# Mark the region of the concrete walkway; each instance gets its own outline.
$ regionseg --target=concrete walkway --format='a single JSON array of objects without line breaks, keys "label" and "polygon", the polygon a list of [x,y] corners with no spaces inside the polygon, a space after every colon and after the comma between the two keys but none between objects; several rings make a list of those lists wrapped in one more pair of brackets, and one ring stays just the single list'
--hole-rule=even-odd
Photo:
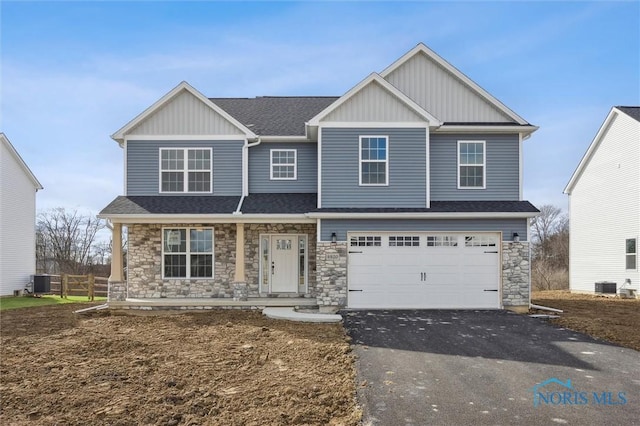
[{"label": "concrete walkway", "polygon": [[263,309],[263,314],[269,318],[276,319],[281,319],[293,321],[304,322],[327,323],[342,322],[342,316],[337,314],[309,313],[296,311],[293,307],[268,307]]}]

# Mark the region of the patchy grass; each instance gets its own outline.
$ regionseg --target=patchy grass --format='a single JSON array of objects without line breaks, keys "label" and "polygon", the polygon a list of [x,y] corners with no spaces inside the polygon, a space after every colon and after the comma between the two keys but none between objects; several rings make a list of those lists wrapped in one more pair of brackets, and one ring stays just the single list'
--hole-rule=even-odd
[{"label": "patchy grass", "polygon": [[52,305],[72,303],[92,303],[106,301],[106,297],[95,297],[94,302],[89,301],[86,296],[70,296],[66,299],[59,296],[50,295],[40,297],[26,296],[20,296],[14,297],[12,296],[0,298],[0,311],[13,309],[37,307]]}]

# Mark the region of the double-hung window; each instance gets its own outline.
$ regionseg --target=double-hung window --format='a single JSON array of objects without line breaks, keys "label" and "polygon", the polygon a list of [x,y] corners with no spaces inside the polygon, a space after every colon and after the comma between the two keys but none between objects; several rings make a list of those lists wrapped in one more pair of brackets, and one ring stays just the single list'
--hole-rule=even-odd
[{"label": "double-hung window", "polygon": [[388,136],[360,136],[359,143],[359,184],[362,186],[384,186],[388,185]]},{"label": "double-hung window", "polygon": [[270,180],[296,180],[297,176],[297,150],[288,150],[272,149],[270,152]]},{"label": "double-hung window", "polygon": [[633,270],[637,269],[637,239],[634,238],[630,239],[626,239],[625,244],[625,260],[626,270]]},{"label": "double-hung window", "polygon": [[212,228],[164,228],[162,245],[163,249],[163,278],[213,278],[213,251],[214,245]]},{"label": "double-hung window", "polygon": [[458,189],[486,189],[486,146],[485,141],[458,141]]},{"label": "double-hung window", "polygon": [[160,148],[160,193],[211,193],[212,189],[212,152],[211,148]]}]

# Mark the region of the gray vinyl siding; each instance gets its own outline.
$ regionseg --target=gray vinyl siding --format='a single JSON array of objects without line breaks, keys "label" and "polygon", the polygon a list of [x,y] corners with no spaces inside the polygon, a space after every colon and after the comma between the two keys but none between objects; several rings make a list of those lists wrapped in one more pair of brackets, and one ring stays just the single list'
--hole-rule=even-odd
[{"label": "gray vinyl siding", "polygon": [[[212,148],[213,160],[213,191],[211,195],[220,196],[242,195],[242,148],[245,141],[142,141],[128,140],[126,149],[127,155],[127,195],[131,196],[152,195],[159,195],[159,148]],[[190,195],[187,193],[168,194],[164,193],[160,195]]]},{"label": "gray vinyl siding", "polygon": [[[321,138],[322,171],[321,175],[322,183],[321,203],[323,208],[340,207],[426,207],[426,128],[323,128]],[[359,186],[359,137],[366,135],[388,136],[388,186]]]},{"label": "gray vinyl siding", "polygon": [[[517,134],[505,135],[480,135],[474,134],[450,135],[432,134],[430,139],[431,193],[431,201],[470,201],[491,200],[495,201],[508,200],[519,200],[519,139]],[[486,141],[486,189],[458,189],[458,159],[457,144],[459,140],[476,141]]]},{"label": "gray vinyl siding", "polygon": [[322,219],[320,224],[322,241],[330,241],[332,232],[336,232],[338,241],[345,241],[347,237],[347,232],[371,231],[378,232],[388,231],[411,232],[427,231],[440,232],[466,231],[473,232],[503,232],[503,241],[511,241],[514,232],[518,233],[521,241],[527,241],[527,219],[408,219]]},{"label": "gray vinyl siding", "polygon": [[[268,143],[264,142],[257,146],[249,148],[249,193],[317,193],[317,143]],[[270,180],[270,153],[271,149],[296,150],[297,162],[297,180]]]}]

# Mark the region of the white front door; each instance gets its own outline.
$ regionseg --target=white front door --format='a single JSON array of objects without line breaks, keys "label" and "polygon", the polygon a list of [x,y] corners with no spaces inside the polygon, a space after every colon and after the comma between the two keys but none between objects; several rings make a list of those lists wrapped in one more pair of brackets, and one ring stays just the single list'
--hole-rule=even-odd
[{"label": "white front door", "polygon": [[269,265],[271,276],[271,292],[298,292],[298,236],[294,235],[272,235],[270,244],[271,258],[271,265]]}]

